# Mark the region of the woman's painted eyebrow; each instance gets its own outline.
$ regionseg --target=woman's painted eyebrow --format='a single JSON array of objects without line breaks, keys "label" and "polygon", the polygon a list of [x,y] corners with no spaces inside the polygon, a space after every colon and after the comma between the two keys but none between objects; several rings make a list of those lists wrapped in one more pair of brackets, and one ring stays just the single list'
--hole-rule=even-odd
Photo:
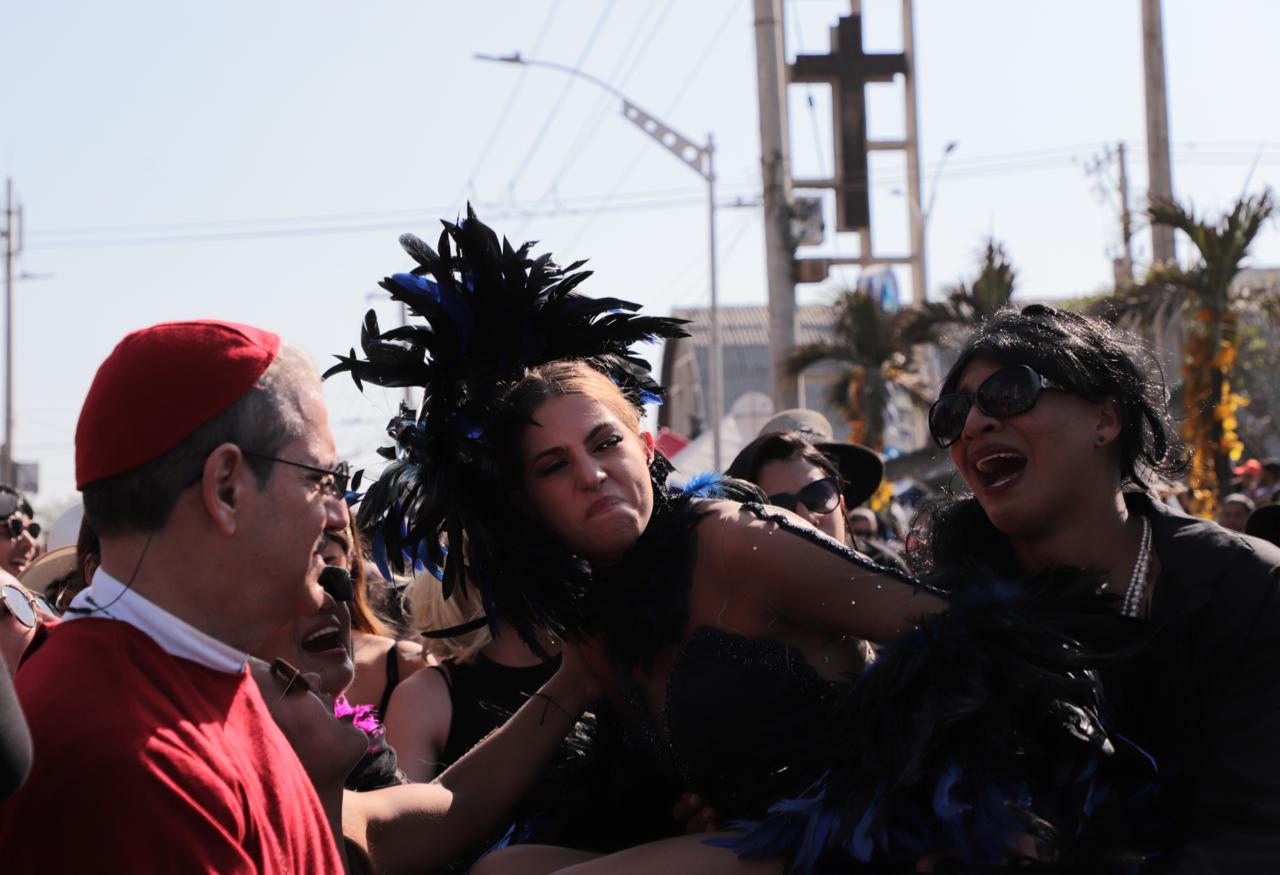
[{"label": "woman's painted eyebrow", "polygon": [[[592,443],[598,436],[601,432],[610,428],[610,423],[600,423],[593,428],[582,441],[584,445]],[[563,451],[565,449],[561,446],[555,446],[546,449],[538,453],[531,461],[530,465],[535,465],[543,458]]]}]

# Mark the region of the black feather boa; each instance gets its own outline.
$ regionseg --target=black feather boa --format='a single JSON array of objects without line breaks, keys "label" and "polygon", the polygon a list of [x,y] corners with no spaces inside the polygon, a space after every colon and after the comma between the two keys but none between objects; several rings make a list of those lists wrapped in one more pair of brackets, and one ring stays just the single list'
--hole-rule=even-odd
[{"label": "black feather boa", "polygon": [[[952,860],[938,872],[1030,871],[1121,873],[1135,871],[1142,858],[1111,833],[1103,840],[1095,825],[1112,820],[1129,798],[1150,788],[1156,772],[1145,754],[1107,732],[1101,720],[1100,686],[1092,670],[1123,656],[1144,633],[1137,622],[1123,619],[1097,593],[1097,577],[1063,568],[1016,584],[966,578],[931,581],[951,593],[952,607],[884,648],[875,663],[851,686],[830,718],[841,728],[841,740],[824,775],[799,797],[777,802],[763,820],[740,824],[746,835],[722,842],[747,858],[787,857],[793,872],[826,872],[833,861],[906,865],[938,852]],[[1037,861],[1010,852],[1010,836],[1034,835],[1045,857]]]}]

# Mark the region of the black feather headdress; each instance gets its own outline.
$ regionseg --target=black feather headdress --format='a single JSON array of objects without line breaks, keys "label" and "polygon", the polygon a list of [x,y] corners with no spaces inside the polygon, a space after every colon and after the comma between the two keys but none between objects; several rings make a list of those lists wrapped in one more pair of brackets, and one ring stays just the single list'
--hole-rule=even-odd
[{"label": "black feather headdress", "polygon": [[402,573],[407,566],[426,566],[441,573],[445,597],[468,579],[476,585],[492,623],[501,615],[528,639],[536,628],[569,635],[584,629],[583,606],[590,574],[584,563],[557,546],[543,525],[516,510],[500,462],[504,441],[501,425],[511,412],[504,396],[531,369],[557,360],[583,360],[609,377],[636,408],[662,397],[647,362],[631,352],[637,342],[686,336],[681,320],[637,315],[638,305],[614,298],[587,298],[574,290],[591,275],[580,261],[561,268],[547,254],[530,258],[531,242],[515,248],[479,220],[469,205],[464,222],[445,222],[436,250],[413,235],[403,235],[399,242],[419,266],[384,279],[380,285],[422,321],[382,332],[371,309],[361,330],[362,360],[353,349],[323,376],[349,371],[359,389],[365,382],[385,387],[422,387],[423,401],[417,412],[403,406],[387,427],[394,444],[378,451],[391,461],[360,501],[359,524],[372,535],[375,561]]}]

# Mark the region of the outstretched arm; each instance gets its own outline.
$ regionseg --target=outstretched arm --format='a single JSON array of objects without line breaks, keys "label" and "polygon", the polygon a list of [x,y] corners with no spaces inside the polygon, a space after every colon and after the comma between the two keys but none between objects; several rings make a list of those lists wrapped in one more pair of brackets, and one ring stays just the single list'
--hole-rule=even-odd
[{"label": "outstretched arm", "polygon": [[482,839],[524,794],[548,764],[562,740],[586,708],[598,698],[598,689],[588,673],[566,652],[565,661],[555,675],[505,723],[430,784],[408,784],[360,794],[346,793],[344,812],[344,832],[366,846],[377,871],[417,872],[443,865]]},{"label": "outstretched arm", "polygon": [[892,639],[906,631],[921,617],[945,611],[947,601],[898,571],[877,565],[812,529],[792,513],[777,508],[718,501],[707,505],[708,515],[698,526],[698,573],[722,575],[772,613],[807,628],[880,642]]}]

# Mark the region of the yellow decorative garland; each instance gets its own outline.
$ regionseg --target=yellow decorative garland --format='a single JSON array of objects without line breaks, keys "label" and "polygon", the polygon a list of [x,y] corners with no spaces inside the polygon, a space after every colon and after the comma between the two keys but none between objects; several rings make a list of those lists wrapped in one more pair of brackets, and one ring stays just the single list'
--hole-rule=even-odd
[{"label": "yellow decorative garland", "polygon": [[[1187,416],[1182,433],[1191,451],[1189,481],[1191,493],[1190,510],[1198,516],[1211,519],[1216,515],[1220,487],[1214,462],[1220,452],[1235,462],[1240,459],[1244,448],[1238,434],[1237,410],[1248,403],[1245,397],[1232,391],[1230,377],[1237,353],[1236,344],[1224,337],[1218,337],[1215,351],[1212,310],[1204,306],[1193,313],[1192,330],[1188,331],[1182,372],[1185,379]],[[1225,313],[1218,327],[1224,335],[1234,328],[1235,314]],[[1221,438],[1214,440],[1214,422],[1220,426]],[[1217,388],[1217,403],[1210,408]]]}]

